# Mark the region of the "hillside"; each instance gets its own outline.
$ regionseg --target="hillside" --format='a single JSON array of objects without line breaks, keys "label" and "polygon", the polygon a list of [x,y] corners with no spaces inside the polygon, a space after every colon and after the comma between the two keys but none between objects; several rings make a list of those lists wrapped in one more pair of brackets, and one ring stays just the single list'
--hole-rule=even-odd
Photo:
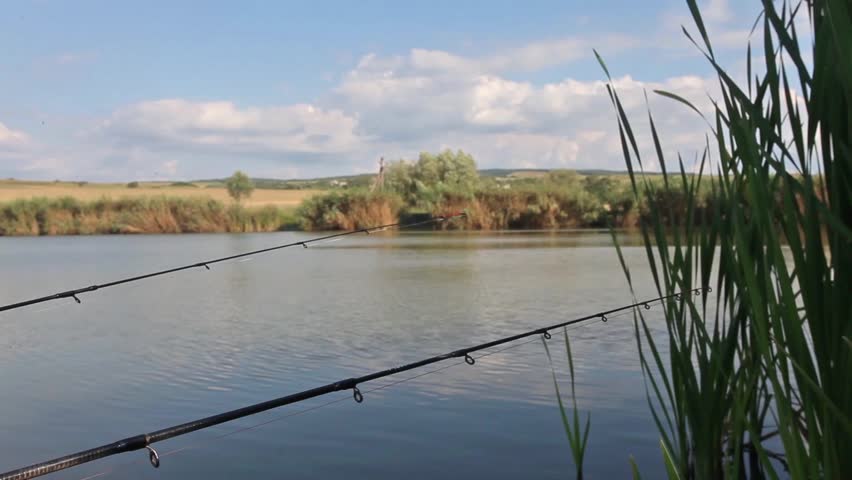
[{"label": "hillside", "polygon": [[[293,190],[312,189],[324,190],[342,186],[348,187],[369,186],[375,178],[376,174],[358,174],[356,175],[348,175],[299,179],[251,178],[257,188],[262,189],[289,189]],[[500,178],[511,179],[539,178],[556,169],[514,169],[492,168],[478,170],[479,176],[488,179],[496,179]],[[584,176],[615,176],[627,175],[627,171],[615,171],[599,169],[582,169],[573,171]],[[215,186],[224,186],[225,178],[207,179],[196,180],[191,183]]]}]

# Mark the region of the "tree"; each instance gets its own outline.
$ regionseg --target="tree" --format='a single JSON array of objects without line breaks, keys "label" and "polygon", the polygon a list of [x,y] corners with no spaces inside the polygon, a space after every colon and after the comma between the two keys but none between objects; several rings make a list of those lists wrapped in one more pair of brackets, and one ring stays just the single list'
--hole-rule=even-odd
[{"label": "tree", "polygon": [[414,169],[414,178],[424,186],[444,190],[450,189],[463,192],[472,192],[478,184],[478,174],[475,161],[472,156],[460,150],[453,152],[447,149],[436,155],[425,152],[421,153]]},{"label": "tree", "polygon": [[385,169],[385,174],[384,187],[386,190],[400,194],[405,200],[412,200],[415,194],[414,165],[403,160],[400,160],[395,162],[391,162]]},{"label": "tree", "polygon": [[243,172],[238,170],[230,177],[226,180],[225,184],[229,194],[235,201],[239,202],[244,198],[250,197],[255,187],[250,178]]},{"label": "tree", "polygon": [[384,189],[400,194],[410,205],[428,205],[439,200],[442,195],[448,192],[465,195],[472,195],[479,183],[479,178],[475,161],[472,156],[460,150],[454,152],[448,149],[436,154],[425,152],[421,153],[417,161],[413,163],[402,160],[390,163],[385,169]]},{"label": "tree", "polygon": [[569,190],[577,190],[582,188],[581,185],[582,176],[575,171],[564,169],[558,169],[548,172],[545,177],[545,180],[557,187],[560,187]]},{"label": "tree", "polygon": [[615,178],[607,175],[593,175],[583,178],[584,187],[587,191],[601,201],[605,201],[619,193],[624,189]]}]

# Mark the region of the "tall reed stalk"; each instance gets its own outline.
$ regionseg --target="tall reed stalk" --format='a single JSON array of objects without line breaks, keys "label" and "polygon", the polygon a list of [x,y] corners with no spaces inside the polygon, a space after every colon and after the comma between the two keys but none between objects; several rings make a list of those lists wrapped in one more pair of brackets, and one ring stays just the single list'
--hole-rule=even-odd
[{"label": "tall reed stalk", "polygon": [[563,327],[563,332],[569,366],[571,395],[571,413],[570,418],[559,388],[556,372],[551,354],[545,338],[541,338],[550,365],[554,387],[564,430],[568,439],[575,468],[576,480],[584,480],[584,461],[591,422],[591,415],[587,412],[585,426],[581,427],[580,417],[576,400],[575,375],[573,361],[567,329]]},{"label": "tall reed stalk", "polygon": [[[660,433],[664,463],[670,478],[852,478],[852,274],[852,39],[852,7],[847,0],[813,0],[795,5],[763,0],[761,55],[755,58],[748,47],[746,80],[740,83],[719,64],[695,0],[686,1],[700,37],[686,36],[701,51],[718,78],[721,95],[714,102],[715,109],[705,116],[711,132],[696,173],[688,171],[680,157],[677,172],[666,171],[663,144],[650,113],[648,118],[657,164],[663,168],[665,187],[679,189],[687,200],[678,213],[651,203],[659,187],[646,176],[636,136],[610,77],[608,89],[617,118],[625,161],[637,200],[649,199],[650,216],[640,224],[653,281],[661,296],[703,287],[714,292],[701,297],[681,296],[663,304],[667,336],[662,339],[652,333],[651,322],[640,309],[635,320],[635,333],[650,409]],[[698,188],[712,189],[712,214],[696,218]],[[804,47],[795,19],[808,14],[813,43]],[[694,104],[670,92],[656,92],[698,112]],[[679,215],[686,220],[673,227],[662,220]],[[633,280],[618,248],[624,270],[633,289]],[[763,66],[752,68],[759,58]]]}]

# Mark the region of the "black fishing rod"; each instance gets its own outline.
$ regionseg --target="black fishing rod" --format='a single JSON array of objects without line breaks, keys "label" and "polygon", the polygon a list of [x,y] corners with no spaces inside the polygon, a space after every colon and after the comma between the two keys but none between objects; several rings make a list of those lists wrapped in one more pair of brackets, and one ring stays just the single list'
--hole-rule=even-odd
[{"label": "black fishing rod", "polygon": [[536,329],[417,361],[397,367],[343,380],[274,399],[155,431],[126,438],[118,441],[0,474],[0,480],[25,480],[48,474],[121,453],[144,449],[148,449],[150,462],[156,469],[160,464],[159,454],[151,447],[152,444],[224,423],[331,393],[351,389],[355,402],[360,403],[365,399],[357,386],[367,382],[455,358],[463,358],[467,364],[474,365],[475,359],[469,354],[482,350],[497,346],[535,335],[542,335],[544,339],[550,339],[552,330],[595,319],[607,322],[607,315],[639,307],[650,309],[650,303],[675,298],[679,299],[688,294],[701,295],[702,291],[711,292],[710,287],[706,287],[648,300],[596,313],[550,326]]},{"label": "black fishing rod", "polygon": [[457,213],[452,215],[435,217],[424,221],[405,224],[395,223],[343,232],[291,243],[269,247],[252,251],[190,264],[108,282],[69,290],[20,302],[0,306],[0,312],[16,309],[36,304],[67,298],[73,298],[77,303],[81,303],[78,295],[111,287],[178,272],[195,268],[205,268],[209,270],[211,265],[227,261],[296,246],[307,248],[309,244],[360,233],[369,234],[373,232],[392,228],[401,229],[411,228],[430,224],[443,222],[453,218],[464,217],[466,213]]}]

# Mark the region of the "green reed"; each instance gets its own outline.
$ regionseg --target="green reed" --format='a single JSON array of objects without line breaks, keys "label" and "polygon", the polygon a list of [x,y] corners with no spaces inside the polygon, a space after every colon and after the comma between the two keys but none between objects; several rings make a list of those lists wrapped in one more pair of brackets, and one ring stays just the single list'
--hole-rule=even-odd
[{"label": "green reed", "polygon": [[556,372],[546,339],[542,337],[542,342],[549,361],[563,427],[567,436],[575,466],[576,480],[583,480],[583,465],[590,427],[590,414],[587,415],[585,424],[582,428],[576,400],[575,375],[573,361],[567,329],[563,328],[563,332],[569,365],[571,396],[571,416],[570,420],[559,387]]},{"label": "green reed", "polygon": [[[650,322],[640,310],[635,319],[635,333],[651,413],[659,431],[665,465],[669,478],[852,478],[852,381],[852,92],[852,10],[847,0],[819,0],[797,5],[763,0],[761,51],[756,57],[748,45],[747,79],[740,83],[718,63],[696,0],[686,0],[700,38],[686,37],[701,51],[718,78],[721,94],[705,118],[711,130],[696,174],[688,173],[680,157],[676,173],[667,171],[661,140],[649,111],[648,120],[657,163],[662,166],[665,188],[679,189],[686,201],[676,206],[654,205],[660,186],[646,175],[635,132],[611,81],[608,88],[635,197],[651,206],[641,228],[654,285],[661,296],[699,288],[713,288],[712,295],[677,297],[663,303],[666,336],[653,336]],[[805,48],[794,21],[807,14],[813,42]],[[699,188],[711,190],[710,213],[697,217]],[[693,104],[671,92],[656,92],[698,112]],[[634,281],[618,247],[618,254],[632,289]],[[682,222],[665,222],[667,218],[682,218]]]}]

